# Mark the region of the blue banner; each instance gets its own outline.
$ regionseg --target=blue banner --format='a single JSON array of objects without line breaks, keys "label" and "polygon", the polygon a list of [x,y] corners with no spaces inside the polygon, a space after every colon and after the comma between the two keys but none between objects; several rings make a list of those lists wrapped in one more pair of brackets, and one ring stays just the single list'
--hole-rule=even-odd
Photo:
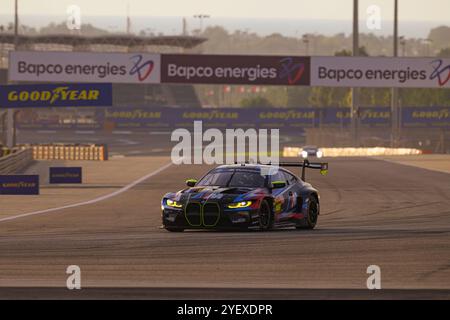
[{"label": "blue banner", "polygon": [[[194,121],[203,121],[203,127],[224,129],[229,128],[278,128],[282,130],[300,131],[305,128],[318,127],[346,127],[350,125],[350,107],[304,108],[220,108],[216,109],[155,107],[112,107],[98,109],[93,123],[65,123],[64,119],[55,119],[53,123],[46,119],[41,120],[33,118],[27,122],[23,121],[18,124],[19,129],[50,130],[103,130],[172,130],[178,128],[192,128]],[[400,111],[400,119],[403,127],[411,127],[450,128],[450,107],[402,107]],[[357,112],[358,125],[362,127],[391,127],[391,112],[390,107],[360,107]]]},{"label": "blue banner", "polygon": [[0,86],[0,108],[15,108],[38,107],[73,107],[96,106],[112,106],[112,84],[92,84],[84,83],[82,84],[40,84],[10,85]]},{"label": "blue banner", "polygon": [[39,195],[39,175],[0,175],[0,195]]},{"label": "blue banner", "polygon": [[49,184],[82,184],[82,167],[50,167],[49,172]]},{"label": "blue banner", "polygon": [[450,107],[419,107],[415,108],[403,108],[402,117],[402,122],[404,127],[433,127],[450,128]]}]

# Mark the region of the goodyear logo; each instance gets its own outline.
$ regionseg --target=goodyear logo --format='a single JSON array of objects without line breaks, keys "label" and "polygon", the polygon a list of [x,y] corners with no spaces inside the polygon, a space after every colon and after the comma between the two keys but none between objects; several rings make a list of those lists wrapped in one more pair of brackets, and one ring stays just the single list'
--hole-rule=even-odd
[{"label": "goodyear logo", "polygon": [[240,115],[236,112],[227,112],[215,110],[212,111],[188,112],[183,112],[182,117],[184,119],[208,120],[223,119],[238,119]]},{"label": "goodyear logo", "polygon": [[50,167],[49,172],[49,184],[78,184],[82,183],[82,167]]},{"label": "goodyear logo", "polygon": [[148,111],[141,109],[135,109],[131,110],[123,111],[125,110],[119,111],[113,111],[105,110],[105,118],[111,121],[114,120],[123,120],[152,119],[160,119],[162,115],[163,114],[159,111]]},{"label": "goodyear logo", "polygon": [[427,110],[413,111],[412,114],[412,118],[415,119],[419,119],[424,120],[424,119],[428,120],[432,119],[433,120],[443,120],[450,119],[450,109],[448,108],[441,108],[443,109],[435,110]]},{"label": "goodyear logo", "polygon": [[112,106],[112,84],[69,84],[65,85],[53,84],[36,84],[34,85],[16,85],[0,86],[0,107],[6,108],[41,107],[55,107],[59,106],[66,107],[89,106]]},{"label": "goodyear logo", "polygon": [[259,113],[259,117],[260,119],[269,120],[286,120],[284,121],[293,120],[300,120],[304,119],[309,120],[315,119],[316,115],[314,110],[302,111],[293,110],[290,110],[286,111],[269,111],[261,112]]},{"label": "goodyear logo", "polygon": [[0,175],[0,195],[39,195],[39,175]]}]

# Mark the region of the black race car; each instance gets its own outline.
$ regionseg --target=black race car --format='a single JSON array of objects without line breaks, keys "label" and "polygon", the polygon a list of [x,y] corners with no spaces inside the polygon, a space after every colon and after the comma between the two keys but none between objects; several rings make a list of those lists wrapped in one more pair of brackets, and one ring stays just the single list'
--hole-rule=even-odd
[{"label": "black race car", "polygon": [[[305,182],[305,168],[320,169],[322,174],[326,174],[328,170],[328,163],[312,163],[305,159],[302,163],[281,163],[280,167],[271,165],[253,164],[222,165],[210,171],[198,181],[193,179],[186,181],[188,188],[182,190],[175,193],[167,193],[162,199],[162,220],[164,228],[173,232],[180,232],[186,229],[254,229],[267,230],[277,227],[294,226],[299,229],[312,229],[316,226],[320,209],[318,191],[310,184]],[[302,178],[298,177],[283,167],[302,167]]]}]

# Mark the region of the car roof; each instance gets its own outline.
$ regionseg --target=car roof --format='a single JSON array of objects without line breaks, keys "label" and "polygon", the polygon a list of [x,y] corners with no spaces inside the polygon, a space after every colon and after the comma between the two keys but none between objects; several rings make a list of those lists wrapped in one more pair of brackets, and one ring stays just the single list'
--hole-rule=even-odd
[{"label": "car roof", "polygon": [[247,169],[260,170],[261,168],[265,168],[269,169],[277,167],[272,165],[255,164],[251,164],[243,163],[244,164],[239,164],[221,165],[216,168],[217,169]]},{"label": "car roof", "polygon": [[225,165],[221,165],[212,170],[212,171],[218,169],[229,169],[247,171],[259,171],[263,168],[267,169],[269,172],[269,170],[278,168],[283,171],[293,175],[297,177],[297,175],[296,175],[290,171],[280,166],[271,165],[257,164],[250,164],[244,163],[246,164],[237,164]]}]

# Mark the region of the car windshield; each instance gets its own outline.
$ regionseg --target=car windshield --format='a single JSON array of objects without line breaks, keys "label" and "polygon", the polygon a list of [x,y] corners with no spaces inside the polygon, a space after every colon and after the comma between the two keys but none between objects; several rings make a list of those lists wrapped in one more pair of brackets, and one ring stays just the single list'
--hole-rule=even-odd
[{"label": "car windshield", "polygon": [[197,186],[208,186],[231,187],[246,187],[257,188],[265,186],[265,178],[257,171],[231,170],[217,170],[209,173],[203,178],[198,182]]}]

